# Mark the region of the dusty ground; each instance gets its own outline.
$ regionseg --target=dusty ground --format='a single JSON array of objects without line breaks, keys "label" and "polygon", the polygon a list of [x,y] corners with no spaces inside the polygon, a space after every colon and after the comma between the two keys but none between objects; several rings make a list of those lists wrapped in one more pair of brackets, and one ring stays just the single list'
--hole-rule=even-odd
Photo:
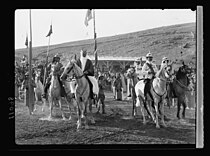
[{"label": "dusty ground", "polygon": [[[49,114],[49,109],[44,112],[41,111],[41,106],[37,106],[38,110],[31,116],[29,115],[28,108],[24,105],[23,101],[16,101],[15,116],[15,138],[16,144],[195,144],[195,110],[187,109],[186,112],[186,119],[182,119],[180,120],[176,119],[176,108],[171,108],[165,107],[166,121],[167,128],[161,127],[160,129],[156,129],[154,123],[148,120],[147,124],[143,126],[142,117],[139,109],[137,118],[131,118],[131,110],[132,108],[131,101],[114,101],[111,93],[106,93],[106,114],[96,114],[96,109],[93,105],[93,110],[96,123],[90,125],[88,130],[83,129],[78,132],[76,130],[76,120],[77,122],[76,114],[72,114],[72,120],[68,121],[64,121],[60,119],[61,114],[57,108],[53,112],[55,120],[51,121],[45,120],[40,120],[40,118],[46,118]],[[67,117],[70,114],[66,114]]]}]

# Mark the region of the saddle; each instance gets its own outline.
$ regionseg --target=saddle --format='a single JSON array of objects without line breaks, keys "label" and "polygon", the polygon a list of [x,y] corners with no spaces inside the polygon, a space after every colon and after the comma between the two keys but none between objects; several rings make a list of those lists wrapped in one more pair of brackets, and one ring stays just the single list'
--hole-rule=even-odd
[{"label": "saddle", "polygon": [[88,76],[89,79],[92,85],[93,93],[97,95],[98,95],[99,91],[98,81],[97,80],[94,76]]}]

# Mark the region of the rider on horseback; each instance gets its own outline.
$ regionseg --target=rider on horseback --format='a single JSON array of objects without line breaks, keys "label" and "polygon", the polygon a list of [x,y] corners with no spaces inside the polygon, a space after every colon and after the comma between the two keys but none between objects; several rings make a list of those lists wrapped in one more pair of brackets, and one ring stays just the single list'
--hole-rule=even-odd
[{"label": "rider on horseback", "polygon": [[94,99],[93,92],[93,86],[91,82],[88,77],[89,76],[94,76],[94,67],[92,61],[88,58],[87,53],[87,51],[85,50],[81,50],[80,57],[81,58],[77,60],[77,65],[82,69],[83,73],[89,84],[90,88],[90,98],[93,99]]},{"label": "rider on horseback", "polygon": [[44,94],[41,96],[44,98],[46,98],[47,91],[49,88],[51,84],[51,74],[50,76],[52,66],[55,65],[56,65],[58,70],[58,74],[57,77],[58,75],[58,80],[61,87],[61,97],[66,97],[66,93],[62,83],[60,79],[61,73],[62,75],[62,70],[60,69],[64,66],[60,63],[60,57],[57,55],[56,54],[53,58],[52,63],[49,64],[46,71],[47,71],[47,76],[48,74],[46,81],[46,83],[44,87]]},{"label": "rider on horseback", "polygon": [[154,80],[155,75],[158,70],[155,64],[152,62],[153,58],[152,54],[149,52],[146,56],[146,61],[143,66],[142,69],[143,74],[144,72],[145,78],[145,83],[144,94],[146,99],[148,98],[147,93],[151,94],[150,93],[149,91],[151,86],[151,85],[153,78]]}]

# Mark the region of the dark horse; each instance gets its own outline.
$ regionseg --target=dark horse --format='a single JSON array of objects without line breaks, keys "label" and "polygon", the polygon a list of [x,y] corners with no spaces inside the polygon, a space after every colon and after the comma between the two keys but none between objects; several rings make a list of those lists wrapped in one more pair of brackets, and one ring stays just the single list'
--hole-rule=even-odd
[{"label": "dark horse", "polygon": [[186,101],[186,92],[191,90],[189,89],[188,84],[189,86],[189,80],[187,76],[187,75],[189,72],[188,68],[184,63],[183,61],[182,65],[183,64],[178,70],[176,73],[174,78],[172,82],[173,91],[175,95],[175,96],[177,99],[177,118],[180,119],[180,108],[182,104],[183,108],[182,117],[185,118]]}]

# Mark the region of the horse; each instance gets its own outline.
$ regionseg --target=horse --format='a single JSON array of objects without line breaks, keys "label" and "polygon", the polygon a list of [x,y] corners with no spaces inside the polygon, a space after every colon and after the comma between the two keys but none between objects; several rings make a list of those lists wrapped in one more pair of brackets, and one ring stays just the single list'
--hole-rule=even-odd
[{"label": "horse", "polygon": [[[67,64],[65,67],[63,72],[60,78],[63,80],[65,80],[67,76],[71,76],[73,75],[76,79],[77,85],[75,89],[76,89],[75,96],[75,98],[77,102],[77,109],[78,109],[77,113],[78,117],[77,126],[77,130],[79,130],[82,125],[82,119],[84,119],[85,129],[88,129],[87,117],[87,113],[85,113],[85,110],[88,104],[90,97],[90,89],[89,84],[87,80],[84,76],[82,69],[78,66],[76,62],[77,62],[76,59],[72,58]],[[92,112],[90,112],[91,116],[91,123],[95,123],[94,119],[92,116]]]},{"label": "horse", "polygon": [[[60,111],[61,111],[63,120],[66,120],[64,113],[62,110],[62,104],[61,100],[62,102],[61,91],[61,87],[58,80],[58,74],[57,76],[58,70],[56,65],[52,65],[51,70],[51,82],[48,93],[49,94],[48,97],[49,102],[50,106],[50,114],[49,118],[52,118],[52,112],[54,105],[55,107],[55,102],[57,102],[58,100]],[[64,98],[65,102],[70,105],[69,103],[68,102],[66,98]],[[69,119],[70,120],[71,118],[71,113]],[[69,105],[69,110],[70,108],[70,107]]]},{"label": "horse", "polygon": [[172,81],[172,86],[174,90],[175,96],[176,98],[177,96],[177,118],[180,119],[180,108],[182,104],[183,108],[182,117],[185,118],[186,101],[186,91],[192,91],[189,88],[189,80],[187,76],[187,75],[189,72],[188,68],[187,66],[183,64],[183,66],[179,67],[178,71],[175,74],[175,76]]},{"label": "horse", "polygon": [[74,112],[77,112],[77,106],[75,97],[76,89],[77,84],[75,79],[73,78],[66,79],[68,78],[64,79],[66,80],[62,80],[63,84],[64,84],[64,88],[66,92],[67,96],[67,101],[72,104],[73,104]]},{"label": "horse", "polygon": [[[35,101],[36,99],[35,104],[37,104],[39,100],[40,101],[41,101],[43,105],[42,106],[42,113],[44,110],[45,105],[46,107],[46,100],[44,98],[43,99],[41,95],[44,93],[44,87],[40,79],[41,77],[41,72],[40,70],[36,70],[35,73],[35,80],[36,88],[34,88],[35,96]],[[35,112],[36,108],[36,106],[34,110]]]},{"label": "horse", "polygon": [[[150,92],[153,100],[150,102],[145,100],[144,91],[145,84],[144,80],[140,80],[135,86],[135,92],[137,96],[136,101],[136,106],[140,106],[143,118],[143,124],[146,124],[146,120],[144,114],[144,110],[145,108],[147,112],[152,119],[156,124],[156,128],[160,128],[160,126],[158,121],[158,117],[159,113],[161,116],[161,120],[163,124],[164,127],[166,127],[164,120],[164,103],[163,105],[166,95],[167,91],[167,87],[166,83],[170,81],[167,80],[171,77],[172,65],[173,63],[167,65],[162,67],[156,74],[154,79],[152,80],[151,85]],[[155,111],[155,116],[153,113],[153,108]]]}]

